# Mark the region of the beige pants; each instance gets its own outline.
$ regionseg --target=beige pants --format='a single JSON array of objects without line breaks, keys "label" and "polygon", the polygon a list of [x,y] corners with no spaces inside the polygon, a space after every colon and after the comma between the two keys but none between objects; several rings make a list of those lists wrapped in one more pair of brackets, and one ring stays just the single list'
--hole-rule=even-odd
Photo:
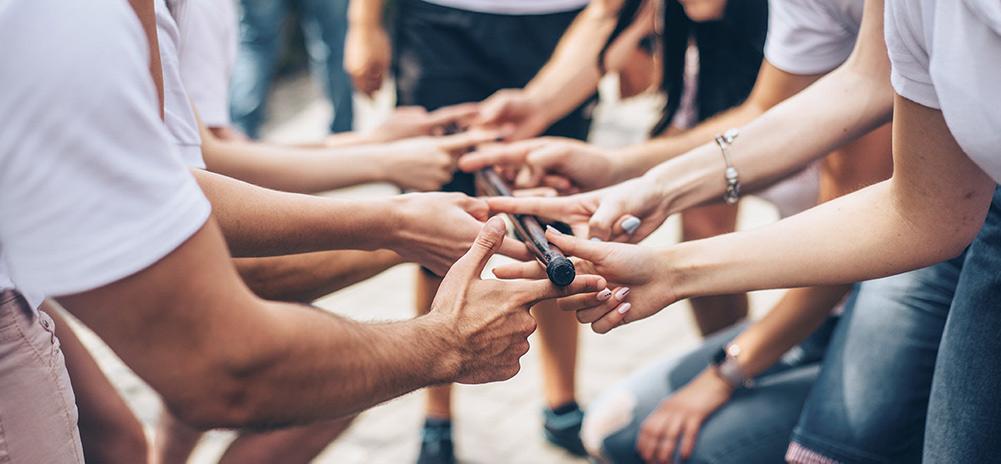
[{"label": "beige pants", "polygon": [[45,312],[34,313],[19,293],[4,289],[0,294],[0,463],[83,463],[82,447],[77,426],[77,411],[71,386],[60,345],[54,334],[54,322]]}]

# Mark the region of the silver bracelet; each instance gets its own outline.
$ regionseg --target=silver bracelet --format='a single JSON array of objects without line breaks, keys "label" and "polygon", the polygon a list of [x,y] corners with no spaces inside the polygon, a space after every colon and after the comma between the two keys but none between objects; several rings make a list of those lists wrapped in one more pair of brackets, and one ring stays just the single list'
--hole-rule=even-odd
[{"label": "silver bracelet", "polygon": [[727,166],[724,174],[727,184],[727,188],[723,197],[727,204],[733,205],[738,202],[740,195],[740,184],[738,178],[738,173],[732,164],[728,154],[727,148],[740,133],[738,129],[734,128],[727,131],[723,134],[719,134],[715,136],[715,141],[720,148]]}]

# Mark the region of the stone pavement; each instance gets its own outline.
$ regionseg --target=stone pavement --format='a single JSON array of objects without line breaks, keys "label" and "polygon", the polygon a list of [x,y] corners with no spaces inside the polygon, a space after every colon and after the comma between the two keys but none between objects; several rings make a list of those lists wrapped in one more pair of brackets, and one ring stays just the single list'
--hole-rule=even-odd
[{"label": "stone pavement", "polygon": [[[544,403],[541,391],[540,362],[531,351],[522,360],[522,371],[510,381],[478,386],[458,385],[454,392],[454,427],[458,459],[464,463],[562,463],[585,462],[545,443],[541,431],[541,409]],[[578,365],[578,401],[586,407],[598,393],[633,370],[666,356],[678,354],[698,343],[698,336],[687,302],[679,302],[645,321],[624,326],[604,335],[595,334],[587,327],[582,327]],[[353,426],[316,459],[317,463],[407,463],[415,461],[422,419],[423,396],[414,392],[362,413]],[[389,320],[409,318],[413,314],[416,265],[409,264],[396,267],[372,279],[321,299],[318,306],[358,320]],[[316,96],[306,77],[283,82],[276,93],[272,124],[265,129],[267,139],[285,141],[314,141],[323,135],[330,108]],[[646,127],[653,122],[655,100],[641,97],[635,101],[606,104],[599,109],[592,134],[592,140],[603,145],[620,145],[641,139]],[[161,407],[157,396],[114,357],[93,334],[84,334],[84,339],[150,432]],[[221,431],[207,434],[196,450],[191,463],[215,463],[234,433]],[[776,216],[771,205],[750,197],[741,209],[740,228],[745,228],[772,222]],[[388,92],[383,92],[375,103],[359,100],[356,111],[360,128],[370,127],[389,111]],[[649,245],[666,245],[679,240],[678,219],[673,217],[645,242]],[[331,193],[349,196],[391,195],[396,191],[388,185],[372,185]],[[760,314],[778,299],[782,292],[773,291],[751,294],[752,313]],[[326,356],[350,356],[350,353],[322,353]],[[489,268],[507,258],[496,258]]]}]

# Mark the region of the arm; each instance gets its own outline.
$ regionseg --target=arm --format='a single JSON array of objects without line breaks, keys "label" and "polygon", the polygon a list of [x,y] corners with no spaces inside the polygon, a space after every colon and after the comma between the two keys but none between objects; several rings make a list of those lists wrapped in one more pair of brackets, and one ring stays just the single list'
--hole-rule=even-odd
[{"label": "arm", "polygon": [[348,12],[349,27],[345,40],[344,62],[345,69],[352,78],[355,88],[360,92],[370,97],[380,88],[389,68],[391,53],[390,41],[382,22],[383,0],[351,0]]},{"label": "arm", "polygon": [[[198,170],[192,171],[202,190],[211,202],[215,217],[222,229],[234,256],[273,256],[334,249],[374,250],[383,248],[395,251],[408,260],[414,260],[442,275],[466,249],[487,217],[487,208],[484,202],[464,195],[436,193],[402,195],[384,199],[350,200],[286,193],[260,188],[220,175]],[[531,259],[523,244],[510,239],[504,241],[500,252],[518,258]]]},{"label": "arm", "polygon": [[[889,79],[890,66],[882,33],[882,2],[870,1],[866,5],[856,49],[844,64],[801,92],[777,105],[740,129],[742,134],[728,149],[744,190],[766,186],[889,121],[893,112],[893,92]],[[725,166],[719,147],[714,143],[708,143],[656,166],[642,176],[603,190],[559,199],[499,199],[490,201],[491,208],[499,212],[527,213],[559,218],[577,227],[579,233],[604,239],[639,241],[658,227],[668,215],[710,201],[718,201],[726,189]],[[621,227],[630,216],[637,216],[643,224],[629,233]]]},{"label": "arm", "polygon": [[[536,136],[582,103],[595,92],[601,75],[597,63],[599,53],[616,25],[618,12],[622,5],[622,0],[597,0],[589,3],[568,28],[549,61],[523,89],[511,89],[501,90],[483,102],[480,123],[489,126],[515,125],[505,138],[513,140]],[[652,17],[652,2],[647,2],[640,17]],[[647,27],[643,21],[637,21],[639,27]]]},{"label": "arm", "polygon": [[504,226],[498,218],[484,228],[470,252],[459,260],[445,279],[431,314],[414,320],[377,324],[356,323],[302,306],[267,302],[257,299],[240,282],[228,258],[219,229],[211,218],[205,227],[160,261],[133,275],[93,290],[58,298],[62,303],[97,333],[144,379],[163,395],[169,408],[187,423],[202,427],[271,426],[331,418],[360,410],[425,385],[451,381],[482,382],[511,377],[518,369],[518,358],[528,349],[525,339],[535,326],[526,309],[538,299],[598,289],[604,281],[594,276],[583,276],[566,291],[542,281],[499,282],[479,280],[483,265],[500,244]]},{"label": "arm", "polygon": [[380,250],[372,252],[349,250],[334,250],[330,251],[261,258],[238,258],[234,260],[238,272],[243,280],[255,294],[264,299],[295,302],[308,303],[333,292],[367,279],[403,262],[402,258],[395,253],[387,250]]}]

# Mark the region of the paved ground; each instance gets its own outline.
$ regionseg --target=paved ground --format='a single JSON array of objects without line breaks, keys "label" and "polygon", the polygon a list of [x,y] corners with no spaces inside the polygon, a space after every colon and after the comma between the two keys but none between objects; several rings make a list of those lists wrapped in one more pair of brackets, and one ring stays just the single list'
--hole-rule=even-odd
[{"label": "paved ground", "polygon": [[[521,373],[509,381],[486,385],[456,387],[454,401],[457,455],[463,463],[549,463],[584,462],[548,445],[541,436],[541,384],[538,358],[531,352],[523,358]],[[699,342],[688,304],[683,301],[642,322],[619,328],[601,336],[581,327],[579,370],[579,401],[585,406],[603,389],[636,368],[666,356],[677,354]],[[422,395],[416,392],[364,412],[347,433],[331,445],[315,460],[319,463],[413,463],[418,447],[418,432],[422,419]],[[319,307],[361,320],[391,320],[412,317],[414,302],[415,265],[401,265],[365,282],[322,299]],[[277,92],[273,123],[266,128],[266,136],[271,140],[300,141],[321,138],[330,109],[316,97],[305,78],[285,82]],[[604,145],[625,144],[642,138],[645,125],[651,123],[655,103],[650,98],[632,102],[607,104],[599,110],[592,139]],[[97,357],[148,429],[152,426],[160,409],[158,397],[129,371],[90,333],[84,339],[98,353]],[[213,432],[205,436],[191,461],[197,463],[214,463],[233,435],[229,432]],[[772,206],[750,197],[741,210],[740,227],[745,228],[773,221],[776,216]],[[361,128],[371,127],[386,112],[389,105],[387,92],[374,103],[360,101],[356,110]],[[654,246],[677,242],[678,219],[672,218],[645,243]],[[373,185],[332,193],[336,195],[366,196],[394,194],[391,186]],[[752,294],[752,311],[758,315],[778,298],[780,291]],[[330,353],[325,355],[351,355],[347,353]]]}]

